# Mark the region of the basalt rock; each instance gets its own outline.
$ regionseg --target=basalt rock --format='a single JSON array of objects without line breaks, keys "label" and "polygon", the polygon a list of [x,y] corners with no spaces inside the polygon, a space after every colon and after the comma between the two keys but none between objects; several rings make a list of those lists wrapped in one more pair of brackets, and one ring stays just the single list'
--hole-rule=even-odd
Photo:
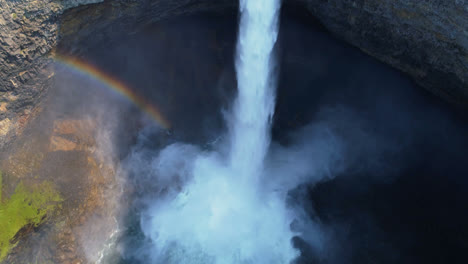
[{"label": "basalt rock", "polygon": [[[88,45],[112,45],[114,34],[130,34],[153,22],[163,19],[200,11],[236,11],[237,0],[107,0],[48,0],[44,1],[22,0],[0,0],[0,149],[21,133],[28,122],[39,111],[41,99],[52,85],[53,73],[51,56],[55,49],[76,55],[86,51],[85,41]],[[370,55],[408,74],[418,83],[435,94],[454,104],[464,107],[468,106],[468,2],[464,0],[427,0],[423,1],[409,0],[395,0],[391,1],[377,0],[284,0],[286,5],[305,9],[329,31],[337,37],[359,48]]]}]

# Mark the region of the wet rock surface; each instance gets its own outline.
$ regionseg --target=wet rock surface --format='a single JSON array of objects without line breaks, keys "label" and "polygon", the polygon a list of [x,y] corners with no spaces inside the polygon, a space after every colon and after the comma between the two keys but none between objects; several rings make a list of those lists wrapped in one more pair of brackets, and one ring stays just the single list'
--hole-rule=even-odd
[{"label": "wet rock surface", "polygon": [[337,37],[357,47],[372,56],[410,75],[419,84],[439,96],[455,104],[468,106],[468,0],[430,0],[426,1],[404,0],[387,1],[377,0],[364,1],[322,0],[295,0],[289,1],[301,6],[305,4],[312,15],[319,20],[324,27]]},{"label": "wet rock surface", "polygon": [[[113,199],[102,199],[116,188],[115,173],[112,165],[102,160],[96,151],[96,121],[91,119],[56,119],[49,122],[48,117],[39,116],[25,132],[25,136],[16,141],[9,150],[0,156],[0,164],[3,174],[3,191],[6,197],[10,196],[14,191],[14,186],[21,182],[28,186],[32,186],[44,181],[52,183],[60,193],[63,198],[60,208],[55,211],[53,215],[48,215],[44,223],[36,228],[25,227],[17,235],[16,239],[17,245],[5,259],[3,263],[86,263],[87,259],[80,236],[86,235],[91,220],[97,223],[102,219],[106,219],[107,225],[94,234],[93,238],[101,236],[106,237],[114,229],[116,224],[112,221],[114,206],[110,204]],[[98,211],[100,216],[95,216]]]},{"label": "wet rock surface", "polygon": [[[158,123],[141,112],[130,101],[95,79],[85,77],[70,67],[56,63],[53,85],[37,109],[43,107],[18,136],[0,155],[0,169],[3,173],[3,196],[9,197],[20,180],[29,186],[45,180],[54,184],[63,197],[62,208],[35,229],[28,229],[18,235],[18,244],[10,253],[4,263],[94,263],[102,257],[102,249],[116,238],[119,215],[131,205],[131,200],[119,201],[120,189],[129,193],[139,190],[120,185],[119,165],[114,163],[113,154],[121,153],[118,148],[131,145],[132,138],[143,123]],[[108,71],[110,75],[131,84],[135,92],[146,95],[167,114],[168,119],[175,118],[171,125],[185,131],[190,131],[186,126],[199,127],[207,115],[195,114],[199,111],[213,113],[222,107],[216,99],[219,95],[218,89],[227,87],[217,83],[223,74],[225,64],[232,65],[232,59],[235,23],[228,22],[229,38],[224,37],[226,28],[219,26],[214,29],[207,26],[218,18],[212,18],[200,25],[196,19],[177,23],[172,22],[146,29],[132,39],[128,39],[112,50],[101,47],[85,54],[93,64]],[[144,62],[149,72],[154,72],[157,68],[152,61],[160,61],[165,67],[157,74],[150,75],[136,67]],[[113,58],[116,53],[125,53],[137,45],[140,53],[127,57]],[[183,43],[182,31],[196,39],[189,43]],[[186,97],[187,87],[198,95]],[[116,133],[116,142],[107,134],[109,130]],[[184,73],[184,78],[177,78],[177,71]],[[151,93],[154,87],[161,87],[155,94]],[[152,144],[162,144],[158,138]],[[185,60],[192,55],[191,64]],[[204,65],[197,65],[201,61],[205,61]],[[184,102],[182,109],[178,102]],[[186,111],[194,114],[186,116]],[[201,102],[206,102],[201,108]]]}]

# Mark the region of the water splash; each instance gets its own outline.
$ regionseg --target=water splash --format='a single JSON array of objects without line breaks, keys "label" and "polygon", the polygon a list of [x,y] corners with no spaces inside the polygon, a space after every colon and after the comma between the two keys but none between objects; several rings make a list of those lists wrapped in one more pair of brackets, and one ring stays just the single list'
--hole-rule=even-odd
[{"label": "water splash", "polygon": [[291,243],[291,239],[295,234],[289,229],[294,215],[285,205],[285,192],[276,192],[265,188],[261,182],[263,177],[268,180],[264,172],[263,164],[270,142],[270,128],[274,107],[275,80],[272,75],[273,52],[278,32],[278,17],[280,6],[280,0],[241,0],[240,5],[241,16],[238,41],[236,66],[238,85],[238,94],[229,121],[229,142],[230,150],[227,157],[215,151],[206,153],[193,146],[178,144],[170,145],[162,151],[152,165],[153,171],[157,176],[161,195],[142,219],[142,228],[153,244],[152,258],[155,263],[288,263],[297,257],[298,253]]}]

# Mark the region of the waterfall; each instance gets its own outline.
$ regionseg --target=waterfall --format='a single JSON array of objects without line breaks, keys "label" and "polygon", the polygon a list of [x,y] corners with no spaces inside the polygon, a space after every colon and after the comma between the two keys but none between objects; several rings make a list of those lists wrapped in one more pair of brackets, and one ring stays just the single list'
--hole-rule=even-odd
[{"label": "waterfall", "polygon": [[232,169],[239,173],[239,176],[250,183],[261,173],[263,161],[270,141],[270,126],[274,109],[275,95],[275,81],[272,75],[273,50],[278,34],[278,16],[280,5],[280,0],[240,0],[240,6],[241,18],[239,28],[239,33],[237,47],[236,67],[238,86],[238,96],[233,107],[233,119],[230,125],[231,133],[231,155],[230,160]]},{"label": "waterfall", "polygon": [[[155,263],[271,264],[275,263],[283,264],[292,262],[298,255],[297,250],[293,248],[291,240],[294,235],[290,228],[293,217],[285,202],[285,195],[264,187],[263,181],[268,181],[263,165],[270,142],[270,132],[275,100],[275,79],[272,74],[273,52],[278,33],[279,0],[241,0],[240,7],[241,15],[237,47],[236,68],[238,84],[238,93],[228,120],[228,141],[229,151],[226,157],[219,151],[203,151],[194,146],[179,143],[171,145],[162,150],[152,166],[158,178],[158,182],[165,195],[152,202],[152,206],[141,220],[144,234],[152,240],[151,257]],[[182,188],[173,184],[174,178],[183,183]]]}]

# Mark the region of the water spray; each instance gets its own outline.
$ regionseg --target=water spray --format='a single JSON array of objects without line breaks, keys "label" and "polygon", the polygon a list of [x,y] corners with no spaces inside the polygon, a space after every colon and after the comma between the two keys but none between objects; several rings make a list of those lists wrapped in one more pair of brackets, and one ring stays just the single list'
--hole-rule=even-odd
[{"label": "water spray", "polygon": [[169,146],[161,152],[153,165],[160,180],[178,178],[184,185],[178,188],[171,185],[167,186],[164,197],[160,197],[152,206],[142,221],[143,230],[154,244],[153,258],[156,263],[289,263],[297,257],[298,252],[292,245],[291,239],[295,234],[289,229],[293,219],[293,215],[286,206],[285,195],[263,188],[261,180],[269,180],[262,167],[270,142],[270,132],[275,100],[275,79],[271,72],[274,61],[274,48],[278,33],[279,0],[241,0],[240,5],[241,16],[237,47],[236,68],[238,84],[238,92],[231,114],[227,120],[229,129],[228,140],[229,152],[227,156],[216,151],[202,152],[186,145],[176,144]]}]

